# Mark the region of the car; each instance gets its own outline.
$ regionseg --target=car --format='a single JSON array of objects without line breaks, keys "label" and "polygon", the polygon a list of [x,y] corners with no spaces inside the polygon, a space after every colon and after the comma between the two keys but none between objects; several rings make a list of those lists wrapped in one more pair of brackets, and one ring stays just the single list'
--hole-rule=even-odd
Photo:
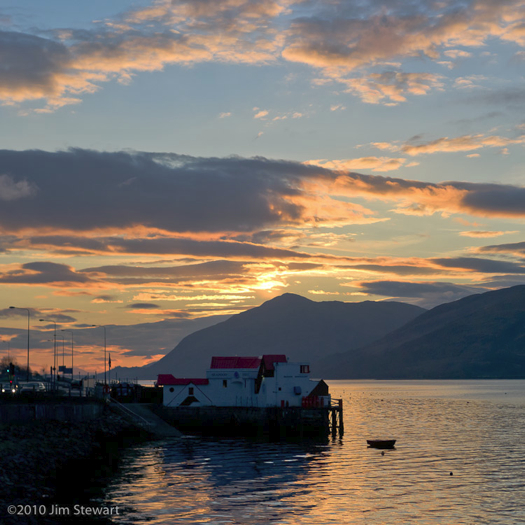
[{"label": "car", "polygon": [[8,383],[2,383],[0,386],[0,392],[3,393],[16,393],[17,389],[17,385]]},{"label": "car", "polygon": [[20,393],[29,392],[45,392],[46,390],[45,386],[43,383],[39,382],[30,382],[28,383],[21,383],[19,386],[20,389]]}]

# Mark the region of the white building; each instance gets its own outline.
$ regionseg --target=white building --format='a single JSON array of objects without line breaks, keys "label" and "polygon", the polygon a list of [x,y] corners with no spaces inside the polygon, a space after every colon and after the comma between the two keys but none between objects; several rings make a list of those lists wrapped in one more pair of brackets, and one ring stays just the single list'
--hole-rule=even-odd
[{"label": "white building", "polygon": [[314,381],[309,378],[309,363],[290,363],[285,355],[265,355],[261,357],[213,357],[205,379],[179,379],[170,374],[159,374],[157,384],[163,387],[163,405],[169,407],[190,406],[194,407],[203,406],[270,407],[330,406],[328,387],[324,381]]}]

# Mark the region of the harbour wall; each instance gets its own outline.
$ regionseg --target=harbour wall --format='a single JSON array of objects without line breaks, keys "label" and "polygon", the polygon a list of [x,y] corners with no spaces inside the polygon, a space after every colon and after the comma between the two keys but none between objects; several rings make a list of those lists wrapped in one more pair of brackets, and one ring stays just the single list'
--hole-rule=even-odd
[{"label": "harbour wall", "polygon": [[329,411],[323,408],[279,407],[217,407],[213,406],[191,407],[172,407],[158,406],[154,410],[162,419],[184,432],[197,432],[211,435],[288,437],[327,436],[329,432]]},{"label": "harbour wall", "polygon": [[27,403],[17,404],[12,403],[0,405],[0,425],[16,423],[26,423],[37,420],[48,421],[58,421],[81,422],[94,420],[99,418],[102,414],[105,406],[101,403],[88,402],[90,403],[74,403],[68,402],[53,404],[46,403],[40,404],[31,404]]}]

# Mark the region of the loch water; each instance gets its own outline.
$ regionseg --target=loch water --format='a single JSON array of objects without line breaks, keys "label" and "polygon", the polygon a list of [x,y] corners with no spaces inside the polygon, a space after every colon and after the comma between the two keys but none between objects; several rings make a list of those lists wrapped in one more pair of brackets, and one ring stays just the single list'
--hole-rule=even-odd
[{"label": "loch water", "polygon": [[[107,486],[101,505],[119,506],[119,515],[112,518],[115,523],[242,525],[269,524],[324,524],[395,525],[400,524],[489,525],[521,525],[525,523],[525,381],[473,381],[329,381],[332,397],[344,399],[345,435],[321,442],[265,442],[246,439],[216,439],[192,437],[143,444],[126,450],[118,475]],[[372,438],[393,438],[397,440],[395,449],[383,451],[367,447],[366,440]]]}]

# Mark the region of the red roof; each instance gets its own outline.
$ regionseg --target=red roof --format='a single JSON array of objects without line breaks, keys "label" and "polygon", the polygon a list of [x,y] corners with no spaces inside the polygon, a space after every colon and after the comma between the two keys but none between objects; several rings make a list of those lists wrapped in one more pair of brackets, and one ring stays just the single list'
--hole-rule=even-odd
[{"label": "red roof", "polygon": [[234,356],[230,357],[212,357],[211,365],[211,369],[250,369],[259,368],[262,359],[255,357],[241,357]]},{"label": "red roof", "polygon": [[283,362],[286,363],[287,361],[286,355],[281,354],[279,355],[263,355],[262,359],[264,363],[265,367],[265,369],[270,371],[274,370],[274,363],[279,363]]},{"label": "red roof", "polygon": [[187,385],[191,384],[198,385],[205,385],[209,384],[209,380],[201,378],[176,378],[171,374],[158,374],[157,386],[170,385]]}]

